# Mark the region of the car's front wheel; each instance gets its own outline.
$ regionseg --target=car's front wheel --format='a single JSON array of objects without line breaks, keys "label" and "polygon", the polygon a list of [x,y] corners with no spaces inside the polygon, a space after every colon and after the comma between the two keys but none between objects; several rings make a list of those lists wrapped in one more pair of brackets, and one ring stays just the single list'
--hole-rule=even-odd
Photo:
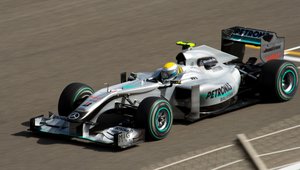
[{"label": "car's front wheel", "polygon": [[162,98],[156,97],[148,97],[143,100],[140,104],[137,111],[136,118],[137,125],[140,127],[145,128],[146,138],[146,139],[151,140],[160,140],[166,137],[170,131],[172,126],[173,118],[173,114],[171,106],[168,101]]},{"label": "car's front wheel", "polygon": [[90,87],[89,86],[82,83],[72,83],[65,87],[60,96],[58,105],[58,109],[59,115],[63,116],[67,116],[73,111],[88,97],[94,93],[94,90]]}]

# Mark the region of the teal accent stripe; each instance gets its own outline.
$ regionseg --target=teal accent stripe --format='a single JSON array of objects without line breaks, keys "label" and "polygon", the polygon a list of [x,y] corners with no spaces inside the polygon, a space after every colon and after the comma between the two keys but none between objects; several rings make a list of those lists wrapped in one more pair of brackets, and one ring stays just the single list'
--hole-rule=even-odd
[{"label": "teal accent stripe", "polygon": [[230,90],[225,93],[217,97],[226,97],[231,94],[233,90]]},{"label": "teal accent stripe", "polygon": [[235,35],[233,35],[231,39],[230,37],[230,40],[241,42],[249,44],[257,45],[261,45],[261,40],[256,38],[244,37],[239,36]]},{"label": "teal accent stripe", "polygon": [[126,89],[131,89],[137,87],[137,85],[131,84],[127,84],[129,85],[125,85],[121,88]]}]

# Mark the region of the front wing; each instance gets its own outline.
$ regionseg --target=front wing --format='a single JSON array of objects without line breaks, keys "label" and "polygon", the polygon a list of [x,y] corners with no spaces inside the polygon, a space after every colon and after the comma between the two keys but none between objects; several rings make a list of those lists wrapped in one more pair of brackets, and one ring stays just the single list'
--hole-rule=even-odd
[{"label": "front wing", "polygon": [[30,130],[33,132],[37,132],[49,134],[58,135],[68,136],[74,138],[82,139],[98,143],[110,145],[120,148],[126,148],[137,144],[144,141],[145,137],[145,133],[144,129],[139,129],[127,127],[118,126],[112,127],[96,132],[90,133],[90,129],[93,125],[89,122],[81,123],[73,122],[69,121],[66,117],[52,114],[47,117],[43,115],[39,116],[30,119]]}]

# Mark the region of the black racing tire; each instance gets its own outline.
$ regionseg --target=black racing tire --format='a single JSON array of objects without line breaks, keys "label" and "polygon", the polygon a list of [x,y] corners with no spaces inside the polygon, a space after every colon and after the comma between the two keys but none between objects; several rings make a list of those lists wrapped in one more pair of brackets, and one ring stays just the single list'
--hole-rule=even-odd
[{"label": "black racing tire", "polygon": [[58,106],[58,111],[59,115],[63,116],[67,116],[79,106],[86,98],[94,93],[94,90],[89,86],[82,83],[72,83],[65,87],[60,96]]},{"label": "black racing tire", "polygon": [[140,104],[137,110],[136,118],[137,126],[141,128],[144,128],[145,130],[146,139],[150,141],[154,141],[164,139],[169,133],[171,129],[173,121],[173,114],[171,106],[168,101],[162,98],[158,97],[148,97],[143,100]]},{"label": "black racing tire", "polygon": [[292,63],[284,60],[271,60],[263,65],[260,77],[262,89],[261,87],[261,93],[264,99],[266,100],[278,102],[287,101],[293,98],[293,97],[296,93],[298,86],[299,79],[297,67]]}]

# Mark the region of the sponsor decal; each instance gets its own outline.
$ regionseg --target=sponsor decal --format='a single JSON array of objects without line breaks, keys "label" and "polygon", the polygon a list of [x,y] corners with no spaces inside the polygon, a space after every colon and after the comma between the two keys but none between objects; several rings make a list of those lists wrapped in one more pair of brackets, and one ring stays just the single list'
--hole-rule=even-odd
[{"label": "sponsor decal", "polygon": [[92,95],[88,98],[96,100],[101,99],[99,96],[94,96]]},{"label": "sponsor decal", "polygon": [[82,105],[86,107],[88,106],[92,104],[93,103],[89,101],[85,103]]},{"label": "sponsor decal", "polygon": [[234,35],[235,34],[242,36],[251,37],[257,38],[261,38],[262,36],[269,35],[269,33],[264,31],[255,30],[247,29],[240,28],[236,28],[234,31]]},{"label": "sponsor decal", "polygon": [[115,129],[113,130],[116,130],[116,134],[118,132],[127,132],[128,133],[133,132],[133,130],[128,128],[117,126],[113,128]]},{"label": "sponsor decal", "polygon": [[265,57],[266,61],[269,61],[275,59],[280,59],[281,57],[281,53],[276,53],[272,54],[268,56]]},{"label": "sponsor decal", "polygon": [[129,145],[133,143],[133,138],[131,134],[133,133],[127,133],[123,132],[123,133],[118,134],[118,145],[120,146],[124,146]]},{"label": "sponsor decal", "polygon": [[129,128],[128,128],[117,126],[118,127],[113,127],[111,131],[114,134],[118,134],[117,139],[118,137],[118,146],[125,146],[129,145],[133,143],[134,132],[133,129]]},{"label": "sponsor decal", "polygon": [[91,95],[90,97],[89,95],[89,101],[92,102],[96,102],[100,100],[102,98],[99,96],[95,96]]},{"label": "sponsor decal", "polygon": [[268,48],[263,49],[263,53],[271,52],[272,51],[280,49],[282,47],[279,45],[277,46],[275,46]]},{"label": "sponsor decal", "polygon": [[224,84],[226,85],[221,86],[221,87],[208,92],[206,96],[206,99],[210,98],[211,99],[219,97],[224,100],[228,98],[227,97],[232,95],[233,94],[232,90],[232,86],[228,83]]}]

